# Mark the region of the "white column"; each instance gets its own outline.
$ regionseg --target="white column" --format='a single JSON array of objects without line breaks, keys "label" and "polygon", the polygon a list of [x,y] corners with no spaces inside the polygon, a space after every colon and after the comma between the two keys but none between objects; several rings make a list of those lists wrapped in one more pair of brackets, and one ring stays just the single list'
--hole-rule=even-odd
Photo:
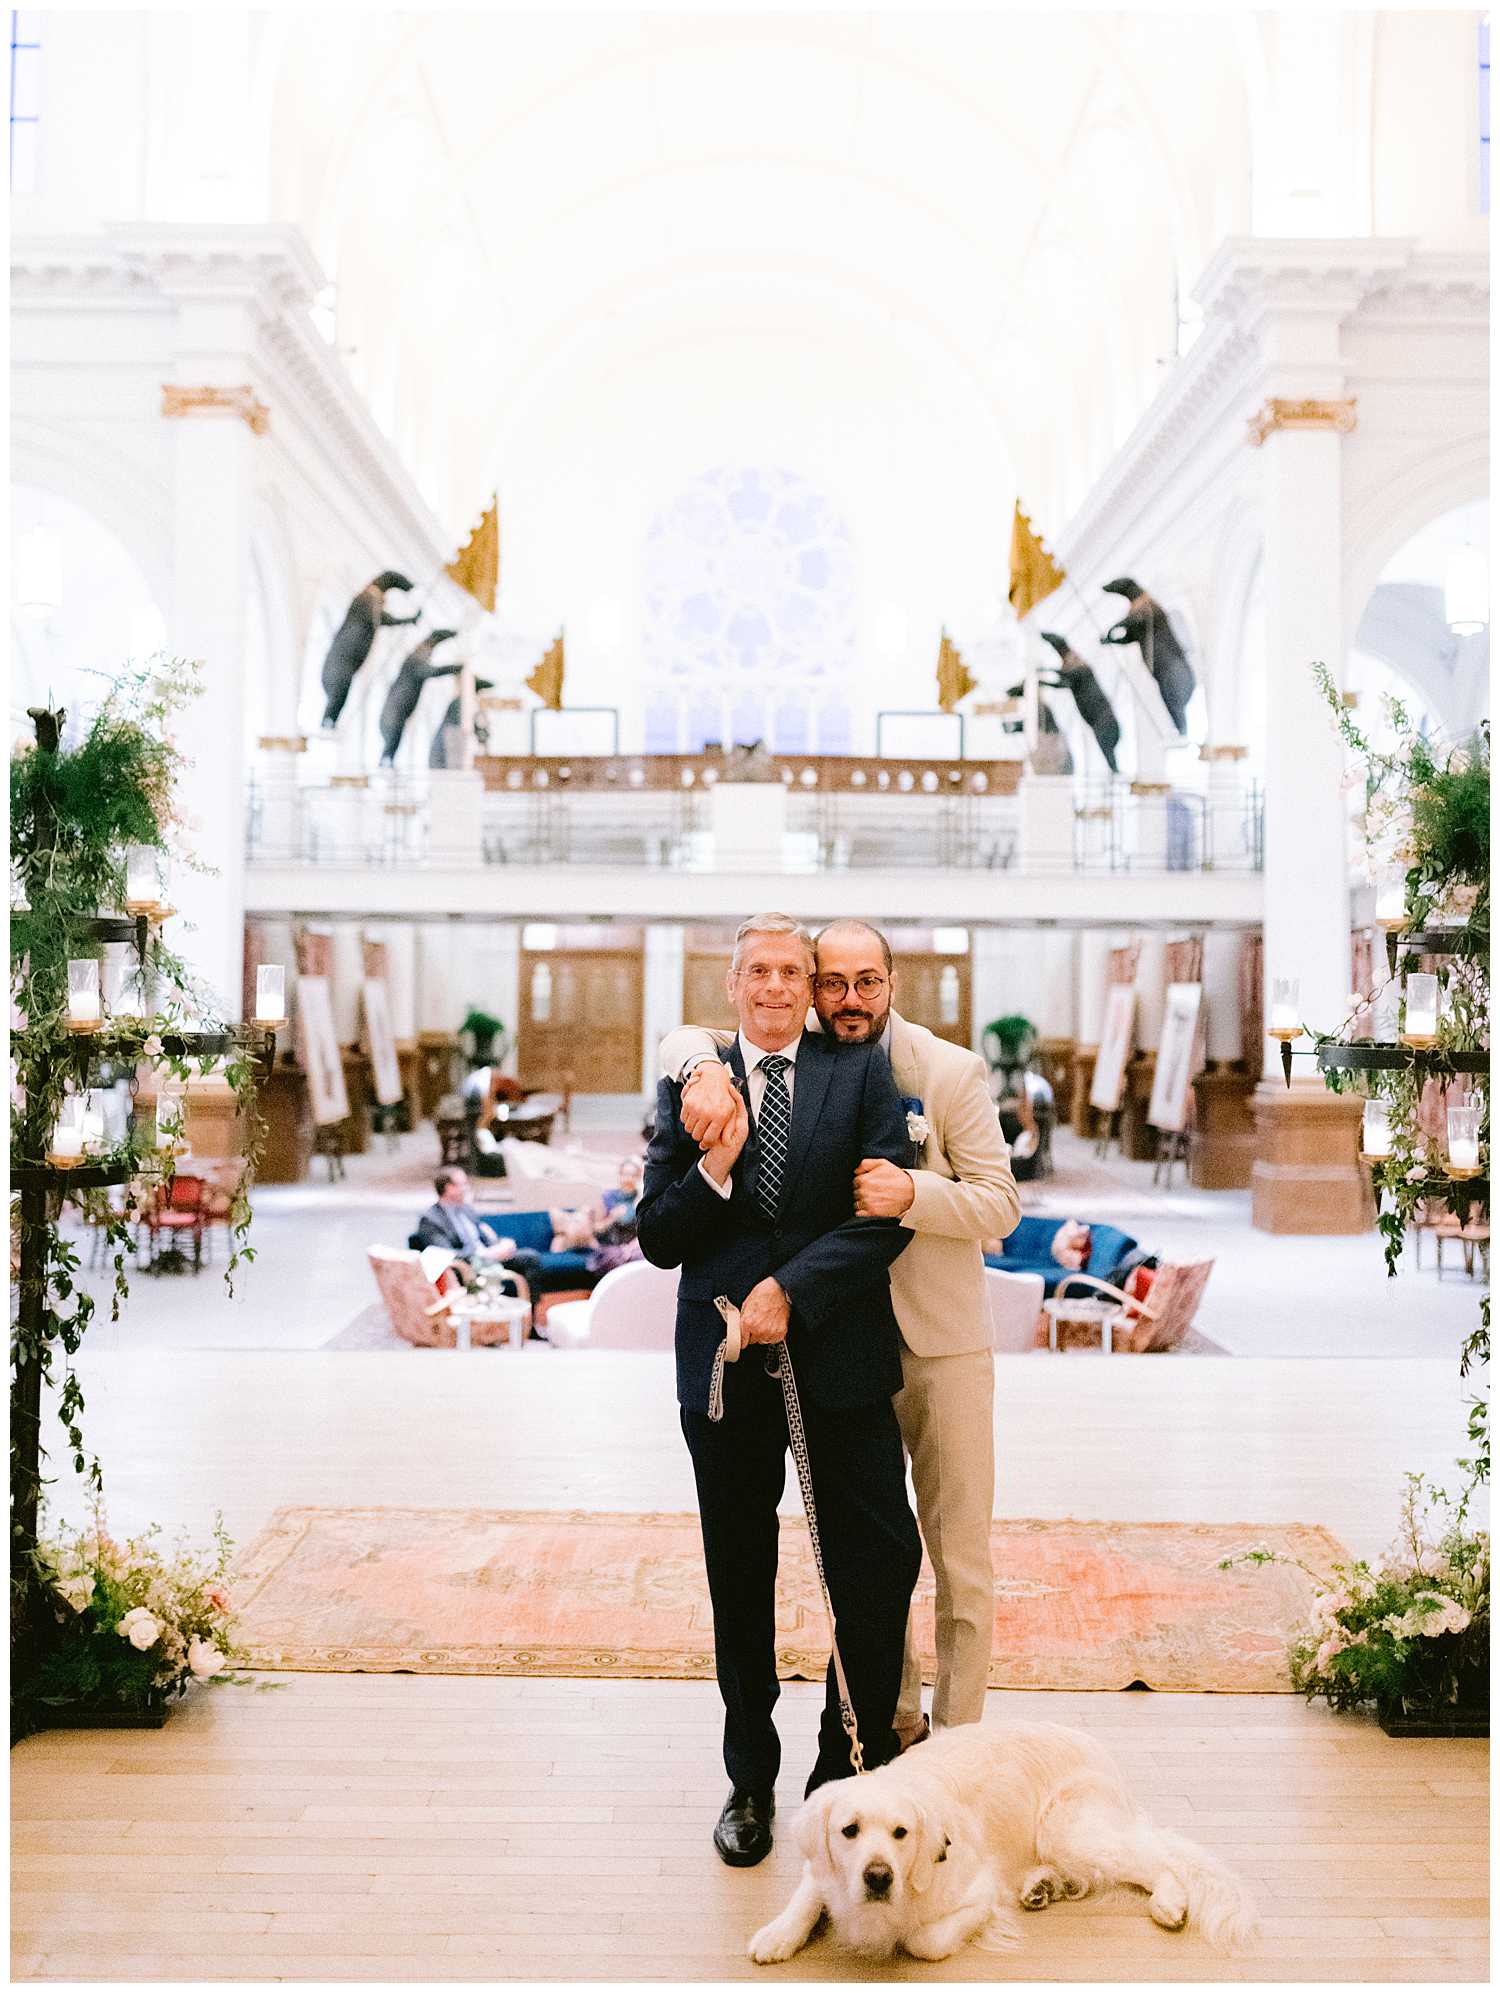
[{"label": "white column", "polygon": [[[185,757],[176,799],[191,850],[215,870],[209,876],[174,867],[172,893],[183,920],[172,924],[167,939],[204,979],[230,1019],[240,1016],[244,896],[245,792],[244,680],[249,574],[250,507],[259,439],[238,413],[193,411],[170,422],[173,469],[173,594],[169,641],[173,653],[201,660],[202,693],[173,727]],[[173,376],[183,388],[244,384],[247,339],[245,299],[208,293],[179,298]]]},{"label": "white column", "polygon": [[1045,1037],[1065,1039],[1074,1037],[1077,1019],[1079,936],[1071,930],[1051,929],[1042,933],[1042,967],[1037,1022]]},{"label": "white column", "polygon": [[1242,1024],[1239,983],[1243,938],[1237,930],[1208,929],[1204,937],[1203,960],[1203,994],[1206,1054],[1209,1061],[1230,1063],[1242,1057]]},{"label": "white column", "polygon": [[[1332,715],[1313,681],[1312,663],[1326,662],[1338,683],[1343,677],[1342,530],[1342,436],[1331,428],[1273,430],[1259,450],[1264,520],[1268,695],[1265,831],[1265,1003],[1268,1016],[1274,979],[1298,978],[1301,1014],[1328,1029],[1344,1016],[1350,981],[1350,928],[1341,747]],[[1268,313],[1267,345],[1276,351],[1281,376],[1268,391],[1280,395],[1338,397],[1344,384],[1338,364],[1338,313]],[[1280,1073],[1279,1047],[1268,1039],[1262,1051],[1266,1074]]]},{"label": "white column", "polygon": [[417,1028],[421,1031],[454,1033],[462,1016],[452,992],[451,952],[456,923],[444,922],[422,922],[416,934],[417,974]]},{"label": "white column", "polygon": [[1101,1039],[1106,1006],[1110,955],[1115,942],[1111,930],[1087,929],[1079,935],[1078,987],[1076,1041],[1079,1046],[1097,1048]]},{"label": "white column", "polygon": [[482,813],[484,790],[482,776],[476,771],[434,770],[429,774],[429,856],[436,862],[479,865],[482,858]]},{"label": "white column", "polygon": [[[997,927],[976,927],[971,930],[971,1006],[974,1049],[983,1052],[982,1035],[987,1024],[1013,1007],[1012,1001],[1015,991],[1013,963],[1013,935],[1011,930]],[[895,1007],[901,1008],[898,989]]]},{"label": "white column", "polygon": [[645,933],[642,1067],[648,1091],[654,1094],[659,1067],[658,1048],[662,1037],[684,1021],[684,983],[685,929],[680,924],[648,924]]}]

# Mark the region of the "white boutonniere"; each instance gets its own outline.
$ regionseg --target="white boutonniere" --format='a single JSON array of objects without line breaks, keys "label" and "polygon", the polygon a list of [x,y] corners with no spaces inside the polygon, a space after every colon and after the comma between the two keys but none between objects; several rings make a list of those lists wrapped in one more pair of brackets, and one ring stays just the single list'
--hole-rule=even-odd
[{"label": "white boutonniere", "polygon": [[916,1111],[908,1111],[906,1118],[906,1126],[909,1139],[915,1146],[921,1146],[929,1139],[930,1127],[924,1115]]}]

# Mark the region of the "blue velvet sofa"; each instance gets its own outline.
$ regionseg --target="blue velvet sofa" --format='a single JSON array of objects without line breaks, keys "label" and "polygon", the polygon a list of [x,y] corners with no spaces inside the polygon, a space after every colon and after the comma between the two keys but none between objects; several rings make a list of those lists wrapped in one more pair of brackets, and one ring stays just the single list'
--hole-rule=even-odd
[{"label": "blue velvet sofa", "polygon": [[[1022,1217],[1014,1231],[1004,1241],[1002,1254],[985,1254],[985,1264],[1006,1272],[1035,1273],[1043,1277],[1045,1294],[1050,1297],[1069,1271],[1052,1258],[1051,1246],[1065,1219]],[[1138,1241],[1113,1226],[1090,1222],[1090,1251],[1087,1263],[1078,1270],[1100,1279],[1110,1279],[1123,1257],[1135,1249]]]},{"label": "blue velvet sofa", "polygon": [[[534,1292],[540,1294],[593,1289],[602,1275],[587,1268],[587,1251],[552,1252],[550,1248],[553,1231],[549,1210],[517,1211],[499,1210],[479,1213],[480,1218],[500,1237],[514,1239],[517,1249],[538,1253],[541,1259],[541,1274],[533,1284]],[[409,1243],[416,1244],[414,1233]]]}]

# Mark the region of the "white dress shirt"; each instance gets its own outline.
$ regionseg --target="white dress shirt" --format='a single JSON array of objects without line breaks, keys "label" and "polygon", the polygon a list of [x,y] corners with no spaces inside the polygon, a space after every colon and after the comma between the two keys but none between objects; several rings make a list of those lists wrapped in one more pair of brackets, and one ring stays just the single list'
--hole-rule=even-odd
[{"label": "white dress shirt", "polygon": [[[750,1113],[757,1122],[768,1079],[760,1062],[769,1056],[778,1056],[788,1062],[781,1075],[791,1101],[794,1096],[796,1060],[801,1034],[777,1054],[772,1054],[753,1044],[742,1029],[738,1035],[738,1043],[746,1074]],[[705,1159],[698,1167],[705,1180],[722,1198],[728,1199],[732,1195],[733,1181],[732,1171],[721,1185],[708,1170]]]}]

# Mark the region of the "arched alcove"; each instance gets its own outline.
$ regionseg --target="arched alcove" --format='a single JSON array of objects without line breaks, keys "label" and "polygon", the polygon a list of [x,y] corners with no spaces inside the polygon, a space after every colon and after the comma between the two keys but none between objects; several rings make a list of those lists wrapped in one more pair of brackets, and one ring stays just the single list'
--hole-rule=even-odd
[{"label": "arched alcove", "polygon": [[70,734],[87,719],[122,668],[130,661],[143,661],[167,647],[168,631],[162,609],[135,558],[111,529],[69,497],[23,481],[11,487],[11,621],[13,644],[10,723],[13,737],[30,733],[26,707],[41,704],[66,707]]}]

